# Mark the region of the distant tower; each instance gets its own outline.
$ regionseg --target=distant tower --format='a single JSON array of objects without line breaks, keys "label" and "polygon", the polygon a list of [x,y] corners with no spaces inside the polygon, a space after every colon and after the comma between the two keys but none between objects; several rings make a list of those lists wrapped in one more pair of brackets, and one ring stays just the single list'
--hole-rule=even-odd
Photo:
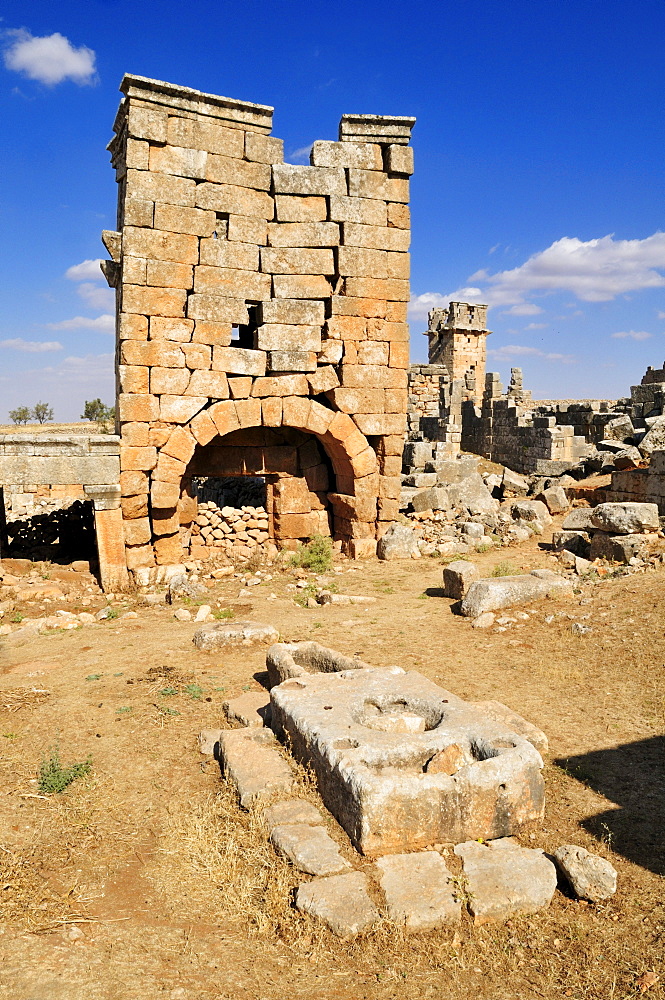
[{"label": "distant tower", "polygon": [[491,332],[487,328],[487,305],[450,301],[448,309],[434,309],[428,315],[429,363],[446,366],[451,380],[464,380],[466,388],[466,397],[480,403],[484,389],[486,361],[486,337]]}]

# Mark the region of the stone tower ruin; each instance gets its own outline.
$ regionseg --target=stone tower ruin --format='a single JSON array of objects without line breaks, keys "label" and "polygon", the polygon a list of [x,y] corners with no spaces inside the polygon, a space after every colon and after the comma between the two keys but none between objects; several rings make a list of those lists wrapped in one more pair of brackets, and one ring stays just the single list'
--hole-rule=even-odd
[{"label": "stone tower ruin", "polygon": [[117,415],[121,446],[121,498],[128,567],[133,570],[206,556],[207,540],[196,534],[197,481],[211,477],[261,477],[266,486],[267,533],[280,547],[317,534],[331,534],[351,556],[371,555],[382,532],[397,517],[407,401],[409,265],[409,178],[414,166],[409,141],[414,118],[346,114],[340,122],[339,141],[315,141],[308,166],[284,164],[283,141],[270,135],[273,109],[135,76],[125,76],[110,149],[119,187],[117,231],[102,235],[111,258],[103,267],[117,297]]},{"label": "stone tower ruin", "polygon": [[429,314],[428,332],[429,364],[443,365],[447,369],[450,381],[463,380],[467,391],[466,397],[476,403],[481,402],[485,384],[486,354],[486,338],[490,332],[487,328],[487,305],[451,301],[447,309],[434,309]]}]

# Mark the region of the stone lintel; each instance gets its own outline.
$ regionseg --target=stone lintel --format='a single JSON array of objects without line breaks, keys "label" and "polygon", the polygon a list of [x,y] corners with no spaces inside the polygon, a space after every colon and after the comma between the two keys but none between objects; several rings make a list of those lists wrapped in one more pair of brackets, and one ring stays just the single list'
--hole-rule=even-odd
[{"label": "stone lintel", "polygon": [[374,142],[405,145],[409,143],[412,129],[416,121],[415,117],[402,116],[360,115],[346,114],[341,117],[339,128],[339,142]]}]

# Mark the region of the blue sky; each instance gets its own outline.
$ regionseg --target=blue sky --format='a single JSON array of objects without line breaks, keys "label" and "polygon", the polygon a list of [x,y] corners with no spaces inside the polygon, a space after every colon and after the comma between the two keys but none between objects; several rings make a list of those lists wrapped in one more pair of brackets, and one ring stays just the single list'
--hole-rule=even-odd
[{"label": "blue sky", "polygon": [[15,405],[50,401],[59,420],[77,419],[87,398],[113,399],[111,297],[91,262],[104,255],[99,230],[115,227],[115,184],[105,148],[119,99],[118,84],[126,71],[275,107],[274,134],[283,137],[290,162],[306,162],[304,151],[316,138],[335,138],[341,113],[414,114],[418,119],[413,135],[417,169],[412,182],[412,358],[426,360],[426,309],[455,297],[490,302],[489,368],[508,376],[511,365],[520,365],[536,398],[626,395],[649,363],[660,367],[665,359],[665,239],[663,139],[665,8],[661,0],[564,0],[463,0],[392,5],[375,2],[197,2],[97,0],[51,2],[6,0],[2,6],[0,88],[3,140],[0,208],[0,422]]}]

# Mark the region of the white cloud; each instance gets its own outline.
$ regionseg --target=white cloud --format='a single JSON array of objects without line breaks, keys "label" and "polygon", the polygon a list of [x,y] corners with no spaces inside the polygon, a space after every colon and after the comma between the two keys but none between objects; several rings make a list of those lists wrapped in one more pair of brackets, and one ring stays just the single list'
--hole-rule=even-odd
[{"label": "white cloud", "polygon": [[97,259],[87,259],[76,265],[69,267],[65,273],[65,277],[70,280],[78,282],[85,281],[100,281],[103,276],[100,267],[103,259],[99,258]]},{"label": "white cloud", "polygon": [[13,39],[4,54],[4,62],[7,69],[17,72],[30,79],[36,80],[48,86],[53,86],[69,78],[79,85],[92,84],[95,78],[95,52],[86,46],[74,47],[66,37],[57,32],[48,36],[34,36],[24,28],[7,32],[7,35]]},{"label": "white cloud", "polygon": [[543,309],[536,305],[531,303],[522,303],[514,305],[510,308],[504,311],[504,315],[512,315],[521,316],[536,315],[542,313]]},{"label": "white cloud", "polygon": [[308,164],[313,142],[308,145],[300,147],[292,151],[289,155],[289,160],[306,160]]},{"label": "white cloud", "polygon": [[522,345],[506,345],[496,349],[489,349],[487,352],[488,357],[494,360],[501,361],[508,361],[514,358],[523,356],[538,357],[548,361],[566,364],[572,363],[576,360],[573,355],[568,355],[552,352],[545,352],[533,347]]},{"label": "white cloud", "polygon": [[635,341],[643,341],[652,337],[651,333],[644,331],[635,331],[632,330],[628,331],[622,331],[611,334],[611,337],[615,339],[631,339]]},{"label": "white cloud", "polygon": [[63,349],[63,345],[57,341],[27,341],[21,338],[15,338],[0,341],[0,348],[10,349],[26,353],[43,353],[59,351]]},{"label": "white cloud", "polygon": [[543,323],[535,323],[533,322],[528,324],[525,328],[527,330],[537,330],[546,328],[547,324]]},{"label": "white cloud", "polygon": [[84,282],[79,285],[77,289],[77,293],[91,308],[105,310],[113,309],[115,304],[115,296],[112,289],[100,285],[96,285],[90,282]]},{"label": "white cloud", "polygon": [[412,297],[409,306],[409,320],[426,320],[429,312],[435,308],[447,308],[451,301],[458,301],[484,304],[485,300],[479,288],[471,287],[462,287],[446,295],[430,292]]},{"label": "white cloud", "polygon": [[78,316],[58,322],[46,324],[50,329],[59,330],[90,329],[99,332],[113,334],[115,331],[115,317],[111,314],[104,314],[93,318]]},{"label": "white cloud", "polygon": [[665,319],[665,311],[658,311],[658,319]]}]

